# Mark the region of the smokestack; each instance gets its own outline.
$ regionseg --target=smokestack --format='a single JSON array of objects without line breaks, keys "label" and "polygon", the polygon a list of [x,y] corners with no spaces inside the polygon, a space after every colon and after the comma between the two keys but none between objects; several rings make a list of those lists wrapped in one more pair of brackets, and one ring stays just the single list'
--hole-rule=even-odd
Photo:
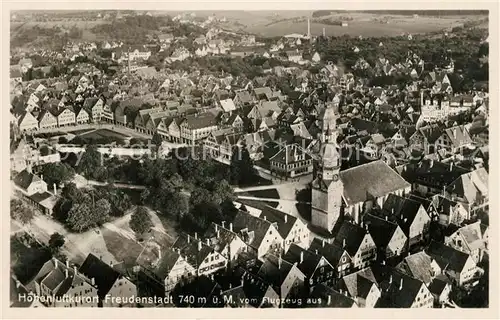
[{"label": "smokestack", "polygon": [[233,225],[234,224],[230,223],[229,228],[232,233],[233,231]]},{"label": "smokestack", "polygon": [[424,104],[424,93],[422,89],[421,91],[421,106],[425,105]]},{"label": "smokestack", "polygon": [[53,191],[54,195],[57,195],[57,186],[55,182],[53,185]]},{"label": "smokestack", "polygon": [[77,267],[75,266],[73,266],[74,273],[75,277],[78,273],[77,270]]},{"label": "smokestack", "polygon": [[285,223],[287,223],[287,216],[289,215],[285,214],[284,221],[285,219]]},{"label": "smokestack", "polygon": [[304,254],[303,251],[301,251],[300,256],[300,263],[303,263],[304,258]]},{"label": "smokestack", "polygon": [[346,239],[343,239],[343,248],[347,247],[346,246]]},{"label": "smokestack", "polygon": [[215,224],[215,230],[217,234],[218,232],[218,226],[219,225]]},{"label": "smokestack", "polygon": [[95,286],[95,278],[93,277],[92,276],[91,281],[92,286]]},{"label": "smokestack", "polygon": [[189,245],[190,241],[190,236],[188,233],[187,238],[187,242]]},{"label": "smokestack", "polygon": [[311,36],[310,23],[310,18],[308,18],[307,23],[308,21],[307,31],[307,35],[310,40]]},{"label": "smokestack", "polygon": [[198,241],[198,251],[201,251],[202,247],[202,242],[200,241]]},{"label": "smokestack", "polygon": [[195,236],[194,234],[196,241],[198,239],[197,236],[197,232],[195,232]]},{"label": "smokestack", "polygon": [[58,260],[55,258],[53,258],[53,260],[55,268],[56,270],[58,267]]},{"label": "smokestack", "polygon": [[206,242],[207,246],[211,245],[210,244],[210,239],[208,238],[207,237]]},{"label": "smokestack", "polygon": [[222,227],[225,228],[225,222],[227,221],[222,221]]},{"label": "smokestack", "polygon": [[220,238],[220,230],[217,230],[217,238]]},{"label": "smokestack", "polygon": [[430,168],[432,168],[434,163],[433,159],[431,159],[430,162]]},{"label": "smokestack", "polygon": [[392,273],[389,278],[389,284],[392,284]]},{"label": "smokestack", "polygon": [[453,162],[450,162],[450,168],[449,169],[451,173],[453,169]]},{"label": "smokestack", "polygon": [[403,286],[403,278],[401,278],[400,283],[399,290],[402,290]]},{"label": "smokestack", "polygon": [[281,255],[279,255],[278,260],[278,268],[281,269],[282,260]]},{"label": "smokestack", "polygon": [[388,216],[386,214],[385,219],[387,222],[388,220]]}]

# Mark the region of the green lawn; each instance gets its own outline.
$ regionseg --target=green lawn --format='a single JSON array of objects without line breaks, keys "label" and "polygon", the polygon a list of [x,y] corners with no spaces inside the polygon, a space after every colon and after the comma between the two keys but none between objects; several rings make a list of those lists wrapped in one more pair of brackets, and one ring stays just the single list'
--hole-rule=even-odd
[{"label": "green lawn", "polygon": [[143,247],[135,241],[128,238],[124,237],[117,233],[107,229],[103,229],[102,233],[106,246],[107,250],[116,258],[118,262],[123,262],[126,268],[131,268],[136,265],[136,260],[142,251]]}]

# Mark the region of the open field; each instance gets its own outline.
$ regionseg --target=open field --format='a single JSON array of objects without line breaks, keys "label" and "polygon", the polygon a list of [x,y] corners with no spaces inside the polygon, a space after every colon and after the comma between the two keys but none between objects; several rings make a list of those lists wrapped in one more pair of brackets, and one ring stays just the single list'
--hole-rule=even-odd
[{"label": "open field", "polygon": [[[404,33],[409,33],[414,34],[432,32],[461,25],[468,20],[474,20],[474,16],[462,17],[450,16],[438,18],[439,17],[421,17],[415,18],[407,16],[387,15],[380,15],[360,13],[344,13],[318,18],[311,19],[311,35],[318,36],[322,34],[324,28],[327,36],[339,36],[343,35],[371,37],[374,36],[398,36]],[[271,24],[260,24],[249,26],[248,31],[265,36],[279,36],[294,33],[299,33],[303,34],[307,33],[307,19],[292,19]],[[319,21],[326,19],[333,21],[337,20],[341,17],[352,18],[348,23],[347,27],[326,24]],[[380,20],[387,21],[389,23],[380,22]]]}]

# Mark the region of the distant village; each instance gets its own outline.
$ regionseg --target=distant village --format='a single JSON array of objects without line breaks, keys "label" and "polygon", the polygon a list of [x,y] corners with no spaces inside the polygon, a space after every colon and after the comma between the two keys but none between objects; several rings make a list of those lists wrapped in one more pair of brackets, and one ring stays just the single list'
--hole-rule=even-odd
[{"label": "distant village", "polygon": [[[358,58],[353,68],[382,76],[405,76],[411,80],[405,85],[369,86],[369,81],[341,64],[326,59],[315,47],[320,35],[311,35],[310,22],[304,34],[289,34],[272,41],[219,28],[226,18],[195,19],[195,15],[185,14],[172,17],[173,22],[199,27],[203,32],[191,36],[192,44],[170,31],[152,35],[144,45],[129,45],[117,39],[95,42],[69,41],[63,51],[33,50],[12,55],[10,69],[10,156],[13,197],[43,219],[57,223],[53,215],[67,193],[64,181],[42,175],[46,166],[63,166],[69,153],[85,153],[89,143],[117,162],[126,162],[129,157],[171,152],[178,148],[200,148],[212,160],[230,170],[236,148],[247,149],[254,172],[270,181],[269,186],[232,186],[235,193],[303,183],[304,199],[280,199],[305,204],[305,214],[294,214],[257,197],[243,196],[234,199],[235,213],[230,220],[211,222],[203,233],[181,230],[175,240],[153,228],[139,245],[144,249],[130,261],[116,262],[89,249],[81,263],[53,254],[25,282],[11,274],[11,307],[132,307],[419,308],[459,308],[483,301],[488,294],[489,173],[489,94],[482,88],[456,92],[450,78],[456,72],[453,59],[447,65],[427,71],[425,60],[410,50],[402,61],[391,61],[381,55],[374,65],[367,62],[361,49],[351,48]],[[206,57],[225,59],[265,59],[260,76],[252,77],[199,68],[193,63]],[[25,231],[41,246],[50,246],[48,237],[37,237],[31,223],[16,223],[19,236]],[[79,190],[108,183],[89,181]],[[175,68],[181,62],[192,64],[190,71]],[[159,141],[154,151],[145,142],[151,140]],[[279,90],[281,83],[286,81],[290,91]],[[406,35],[408,43],[423,36]],[[168,304],[154,298],[173,297]],[[112,188],[128,181],[116,181]],[[31,298],[18,300],[19,294]],[[103,19],[124,19],[108,16]]]}]

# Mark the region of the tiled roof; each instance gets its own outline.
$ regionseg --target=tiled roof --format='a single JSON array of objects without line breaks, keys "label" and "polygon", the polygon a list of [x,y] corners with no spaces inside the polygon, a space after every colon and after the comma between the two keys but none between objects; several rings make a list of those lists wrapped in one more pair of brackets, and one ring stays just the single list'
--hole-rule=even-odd
[{"label": "tiled roof", "polygon": [[335,242],[336,244],[344,247],[351,257],[355,255],[359,249],[365,237],[368,233],[367,230],[357,225],[350,222],[344,221],[335,237]]},{"label": "tiled roof", "polygon": [[14,180],[15,184],[24,189],[27,189],[33,182],[37,182],[41,180],[40,177],[31,173],[26,170],[23,170],[16,176]]},{"label": "tiled roof", "polygon": [[284,240],[286,238],[297,220],[297,218],[293,216],[269,206],[265,206],[260,215],[260,218],[265,219],[273,223],[276,223],[278,231]]},{"label": "tiled roof", "polygon": [[98,291],[98,295],[101,299],[105,298],[106,294],[110,291],[113,285],[120,276],[120,274],[110,266],[95,256],[91,252],[80,267],[78,271],[90,279],[94,278]]},{"label": "tiled roof", "polygon": [[343,195],[345,200],[348,205],[366,201],[370,197],[380,197],[385,196],[394,191],[409,187],[411,185],[403,179],[397,172],[390,168],[386,163],[381,160],[377,160],[372,162],[354,167],[340,172],[340,176],[343,183]]},{"label": "tiled roof", "polygon": [[444,244],[432,240],[427,250],[428,254],[433,257],[443,270],[445,269],[460,273],[462,272],[464,268],[466,263],[470,256],[463,252],[459,251]]},{"label": "tiled roof", "polygon": [[355,301],[343,294],[342,294],[323,284],[319,284],[314,287],[311,293],[311,298],[319,300],[316,300],[322,302],[318,304],[312,304],[311,307],[324,308],[351,308],[356,305]]}]

